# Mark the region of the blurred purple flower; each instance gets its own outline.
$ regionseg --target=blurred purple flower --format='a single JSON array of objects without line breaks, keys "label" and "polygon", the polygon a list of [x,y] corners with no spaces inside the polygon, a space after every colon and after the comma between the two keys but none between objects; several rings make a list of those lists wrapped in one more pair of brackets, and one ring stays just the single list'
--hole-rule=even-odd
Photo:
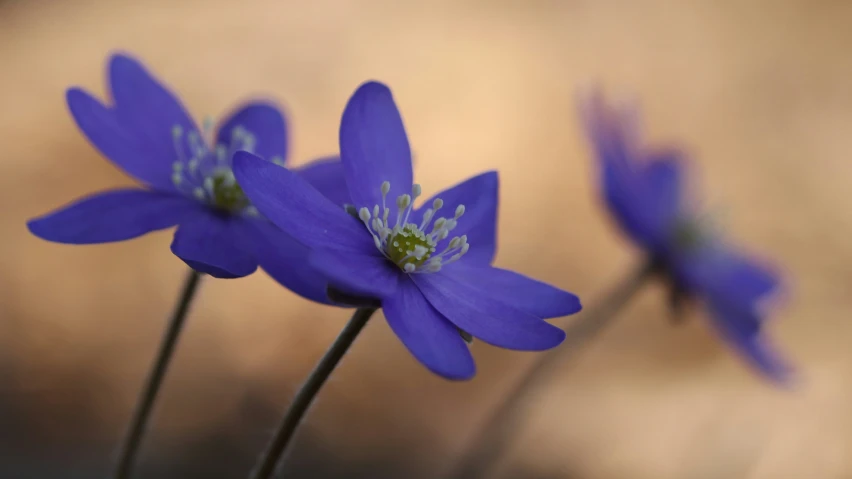
[{"label": "blurred purple flower", "polygon": [[777,273],[741,253],[712,232],[695,210],[684,181],[687,163],[684,153],[671,149],[641,149],[635,108],[615,108],[606,103],[601,94],[596,93],[582,100],[583,119],[596,153],[601,173],[602,192],[607,206],[626,235],[648,253],[671,284],[675,305],[683,299],[694,298],[704,301],[715,329],[752,364],[772,379],[782,382],[789,378],[791,369],[769,345],[761,330],[765,319],[759,307],[759,302],[779,288],[779,277]]},{"label": "blurred purple flower", "polygon": [[235,175],[254,205],[274,223],[311,248],[310,263],[328,277],[331,285],[353,295],[380,299],[388,324],[412,354],[431,371],[450,379],[468,379],[475,375],[475,364],[461,333],[467,333],[495,346],[519,350],[545,350],[559,345],[565,337],[564,332],[542,320],[577,313],[581,303],[574,295],[516,273],[490,266],[495,253],[498,194],[497,172],[483,173],[439,194],[415,210],[413,203],[422,191],[413,181],[411,154],[403,122],[389,89],[380,83],[368,82],[359,87],[348,103],[343,114],[340,131],[341,157],[353,205],[340,209],[298,175],[268,163],[247,152],[235,156]]},{"label": "blurred purple flower", "polygon": [[[38,237],[51,241],[70,244],[92,244],[127,240],[154,231],[178,225],[171,247],[172,252],[196,270],[220,278],[242,277],[253,273],[259,265],[278,281],[295,292],[310,299],[326,302],[326,283],[306,264],[307,249],[277,228],[257,212],[236,182],[231,167],[234,153],[241,150],[251,151],[266,159],[273,168],[284,170],[288,144],[284,115],[275,104],[265,101],[254,101],[240,106],[214,129],[211,121],[206,121],[201,132],[177,98],[135,59],[119,54],[111,57],[108,72],[112,106],[105,105],[81,88],[69,88],[66,96],[69,109],[80,129],[101,153],[130,175],[143,183],[143,187],[117,189],[90,195],[51,213],[28,222],[29,230]],[[340,205],[349,201],[339,158],[328,158],[313,163],[294,173]]]}]

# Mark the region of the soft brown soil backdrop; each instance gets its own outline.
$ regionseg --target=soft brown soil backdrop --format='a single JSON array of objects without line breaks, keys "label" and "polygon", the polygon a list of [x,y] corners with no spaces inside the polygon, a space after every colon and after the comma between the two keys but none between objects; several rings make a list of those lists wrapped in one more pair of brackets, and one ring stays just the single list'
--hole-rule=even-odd
[{"label": "soft brown soil backdrop", "polygon": [[[698,314],[682,327],[670,327],[661,288],[648,288],[623,317],[541,396],[515,449],[515,460],[582,478],[840,478],[852,476],[852,294],[852,203],[850,199],[852,148],[852,3],[840,1],[473,1],[127,1],[81,0],[0,2],[0,185],[2,248],[0,252],[0,353],[14,377],[0,392],[21,401],[44,402],[44,420],[58,437],[117,436],[122,429],[186,267],[169,253],[169,231],[114,245],[71,247],[42,242],[26,232],[25,220],[90,191],[131,183],[85,142],[66,112],[62,92],[72,84],[103,93],[104,59],[114,48],[133,52],[181,95],[194,114],[219,114],[247,95],[269,94],[285,102],[291,115],[292,159],[297,164],[335,151],[339,116],[348,96],[364,79],[380,79],[393,87],[417,156],[416,174],[428,194],[488,168],[501,170],[500,264],[578,292],[587,302],[628,270],[638,257],[617,235],[596,200],[590,156],[575,115],[574,90],[597,81],[641,100],[652,139],[675,139],[693,151],[702,192],[730,235],[785,269],[789,294],[768,328],[799,368],[801,383],[792,391],[775,390],[750,373],[715,337]],[[262,387],[280,410],[344,322],[347,312],[306,303],[259,273],[239,281],[208,281],[196,305],[157,417],[152,443],[158,438],[198,436],[238,408],[248,384]],[[378,316],[354,347],[312,411],[309,423],[339,454],[368,455],[401,440],[422,443],[427,459],[418,472],[427,476],[445,469],[504,391],[523,373],[533,356],[474,345],[481,374],[471,383],[446,383],[418,366]],[[96,412],[97,425],[71,420],[81,408]]]}]

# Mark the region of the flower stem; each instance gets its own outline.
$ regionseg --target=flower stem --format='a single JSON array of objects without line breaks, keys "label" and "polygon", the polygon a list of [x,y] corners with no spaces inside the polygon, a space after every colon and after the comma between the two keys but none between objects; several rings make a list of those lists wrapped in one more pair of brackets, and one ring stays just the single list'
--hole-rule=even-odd
[{"label": "flower stem", "polygon": [[173,354],[193,298],[197,290],[202,274],[192,269],[186,278],[180,298],[165,332],[155,361],[139,398],[129,429],[119,453],[119,459],[112,476],[113,479],[125,479],[129,478],[136,457],[154,404]]},{"label": "flower stem", "polygon": [[268,479],[272,477],[278,464],[285,453],[300,423],[315,397],[377,308],[371,307],[357,308],[355,313],[317,365],[296,395],[291,405],[268,447],[261,458],[252,474],[250,479]]},{"label": "flower stem", "polygon": [[475,479],[487,476],[490,469],[504,453],[512,436],[511,432],[517,430],[525,410],[524,404],[531,398],[530,394],[557,364],[568,354],[575,351],[611,323],[619,311],[640,289],[656,270],[656,263],[649,261],[643,263],[612,289],[597,304],[593,306],[576,322],[566,329],[566,340],[562,345],[541,356],[521,380],[507,395],[477,434],[470,450],[464,456],[448,477],[455,479]]}]

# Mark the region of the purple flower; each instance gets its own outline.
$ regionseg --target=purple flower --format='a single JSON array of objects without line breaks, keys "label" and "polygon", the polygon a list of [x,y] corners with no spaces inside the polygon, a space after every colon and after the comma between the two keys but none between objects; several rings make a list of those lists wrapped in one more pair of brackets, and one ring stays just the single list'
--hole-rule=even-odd
[{"label": "purple flower", "polygon": [[235,175],[254,205],[275,224],[311,248],[310,263],[328,277],[331,285],[348,293],[380,300],[388,323],[410,352],[430,370],[449,379],[470,379],[475,373],[475,364],[461,333],[469,334],[495,346],[519,350],[545,350],[559,345],[565,337],[564,332],[542,320],[579,312],[581,303],[574,295],[516,273],[490,266],[496,247],[498,177],[495,171],[476,176],[427,200],[420,209],[412,207],[422,188],[413,182],[411,154],[403,123],[389,88],[377,82],[367,82],[354,93],[343,114],[340,131],[341,158],[352,203],[346,209],[338,207],[296,174],[277,168],[246,152],[235,156]]},{"label": "purple flower", "polygon": [[[281,231],[257,212],[236,182],[231,167],[233,154],[241,150],[250,151],[266,159],[273,168],[284,170],[288,144],[284,116],[274,103],[255,101],[242,105],[215,128],[209,120],[200,131],[177,98],[136,60],[124,55],[113,55],[109,63],[109,83],[112,105],[105,105],[81,88],[71,88],[66,92],[68,107],[78,126],[97,149],[115,164],[145,185],[141,187],[116,189],[88,196],[58,210],[28,222],[29,231],[43,239],[66,244],[92,244],[126,240],[154,231],[178,225],[171,247],[172,252],[194,269],[221,278],[249,276],[260,265],[274,278],[297,293],[314,300],[326,302],[326,283],[306,265],[307,249]],[[329,196],[330,200],[342,204],[348,200],[342,166],[336,157],[315,162],[294,173]]]},{"label": "purple flower", "polygon": [[585,99],[583,106],[584,121],[599,162],[603,195],[608,208],[626,235],[646,251],[657,263],[671,285],[675,304],[689,298],[701,300],[706,307],[715,329],[755,367],[774,380],[783,381],[789,377],[791,369],[769,346],[762,330],[765,318],[759,306],[766,297],[780,287],[777,273],[747,257],[711,231],[697,212],[684,182],[686,158],[681,152],[671,149],[643,149],[639,143],[636,113],[633,109],[608,106],[599,93]]}]

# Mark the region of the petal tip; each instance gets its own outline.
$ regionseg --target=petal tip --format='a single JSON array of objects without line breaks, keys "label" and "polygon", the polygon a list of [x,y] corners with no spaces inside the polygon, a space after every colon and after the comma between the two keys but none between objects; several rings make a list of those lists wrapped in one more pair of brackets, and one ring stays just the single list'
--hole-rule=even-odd
[{"label": "petal tip", "polygon": [[233,172],[239,182],[239,177],[252,169],[267,163],[272,164],[275,163],[268,162],[255,154],[244,151],[237,151],[234,155],[232,161],[232,166]]},{"label": "petal tip", "polygon": [[364,82],[357,88],[355,93],[353,97],[357,95],[372,94],[370,95],[380,94],[384,94],[391,95],[391,91],[389,87],[385,84],[376,80],[369,80]]},{"label": "petal tip", "polygon": [[121,51],[114,51],[109,55],[108,64],[111,73],[117,69],[132,68],[143,68],[141,62],[129,53]]},{"label": "petal tip", "polygon": [[47,236],[44,227],[43,217],[39,217],[28,220],[26,223],[26,226],[29,232],[38,238],[46,240],[51,240]]},{"label": "petal tip", "polygon": [[460,382],[468,381],[474,378],[476,374],[476,368],[474,363],[469,368],[454,370],[439,370],[428,368],[433,372],[448,380]]}]

